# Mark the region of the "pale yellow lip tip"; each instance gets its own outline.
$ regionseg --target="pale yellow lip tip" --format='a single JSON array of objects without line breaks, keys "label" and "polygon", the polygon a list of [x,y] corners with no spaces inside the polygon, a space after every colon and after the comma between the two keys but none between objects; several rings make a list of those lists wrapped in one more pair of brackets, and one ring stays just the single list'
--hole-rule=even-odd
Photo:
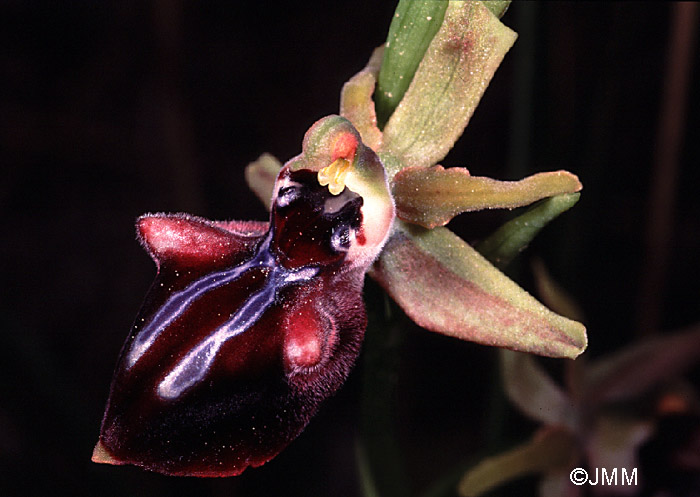
[{"label": "pale yellow lip tip", "polygon": [[321,186],[328,186],[329,192],[333,195],[338,195],[345,189],[345,181],[347,174],[352,170],[352,163],[346,159],[340,158],[318,172],[318,181]]},{"label": "pale yellow lip tip", "polygon": [[118,465],[122,463],[113,458],[101,441],[98,441],[95,447],[94,447],[91,460],[96,463]]}]

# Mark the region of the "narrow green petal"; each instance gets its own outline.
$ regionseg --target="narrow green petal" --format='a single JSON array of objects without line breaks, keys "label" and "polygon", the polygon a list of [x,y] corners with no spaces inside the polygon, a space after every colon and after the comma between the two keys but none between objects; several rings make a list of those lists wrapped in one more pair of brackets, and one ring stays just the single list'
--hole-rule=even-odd
[{"label": "narrow green petal", "polygon": [[431,41],[441,26],[447,6],[447,0],[399,0],[395,13],[390,26],[386,44],[386,50],[379,75],[375,98],[380,127],[384,126],[388,119],[403,97]]},{"label": "narrow green petal", "polygon": [[603,358],[591,363],[587,369],[584,381],[584,401],[590,405],[635,398],[653,389],[662,383],[682,374],[691,367],[700,362],[700,324],[682,332],[663,334],[642,340],[609,357]]},{"label": "narrow green petal", "polygon": [[526,212],[506,223],[486,239],[477,245],[476,249],[495,265],[503,270],[519,252],[523,250],[545,225],[577,203],[580,193],[558,195],[547,199],[529,208]]},{"label": "narrow green petal", "polygon": [[578,453],[575,438],[568,431],[552,428],[548,428],[537,433],[533,439],[520,446],[516,447],[498,455],[486,459],[467,472],[459,483],[458,490],[459,495],[463,497],[477,497],[504,483],[526,475],[549,472],[571,464],[576,460]]},{"label": "narrow green petal", "polygon": [[264,152],[257,160],[250,163],[245,170],[245,178],[249,187],[264,204],[269,209],[274,186],[278,174],[283,164],[270,154]]},{"label": "narrow green petal", "polygon": [[586,347],[586,338],[584,325],[554,314],[497,269],[465,242],[444,227],[428,230],[396,220],[395,231],[374,266],[372,275],[415,322],[426,329],[487,345],[497,346],[554,357],[577,357]]},{"label": "narrow green petal", "polygon": [[384,48],[379,46],[373,53],[366,67],[345,83],[341,91],[340,110],[340,115],[350,121],[359,132],[363,143],[376,151],[381,146],[382,134],[377,125],[373,95],[380,64],[383,56]]},{"label": "narrow green petal", "polygon": [[533,419],[549,425],[562,425],[574,430],[577,424],[575,409],[572,401],[564,392],[538,364],[533,356],[508,350],[500,350],[501,373],[506,393],[509,399],[518,407],[520,411]]},{"label": "narrow green petal", "polygon": [[433,39],[405,95],[384,128],[384,138],[383,149],[394,155],[406,165],[425,167],[435,164],[445,156],[462,133],[484,92],[505,54],[515,41],[517,35],[499,21],[483,3],[478,1],[450,1],[441,28]]},{"label": "narrow green petal", "polygon": [[514,208],[528,205],[538,200],[556,195],[577,192],[583,187],[576,176],[566,171],[558,171],[535,174],[519,181],[500,181],[486,177],[471,176],[466,168],[453,167],[446,169],[439,165],[430,168],[408,167],[395,174],[392,184],[392,190],[396,203],[398,217],[405,221],[431,228],[447,224],[452,218],[460,213],[495,208]]}]

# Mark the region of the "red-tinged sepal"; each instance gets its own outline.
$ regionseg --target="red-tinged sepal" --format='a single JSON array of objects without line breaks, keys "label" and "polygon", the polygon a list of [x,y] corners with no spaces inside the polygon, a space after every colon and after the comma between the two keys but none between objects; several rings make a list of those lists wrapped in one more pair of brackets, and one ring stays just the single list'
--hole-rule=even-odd
[{"label": "red-tinged sepal", "polygon": [[465,242],[445,228],[425,229],[397,221],[394,232],[374,266],[371,274],[416,323],[427,329],[474,342],[555,357],[576,357],[586,348],[585,328],[581,324],[558,315],[550,311],[492,265]]}]

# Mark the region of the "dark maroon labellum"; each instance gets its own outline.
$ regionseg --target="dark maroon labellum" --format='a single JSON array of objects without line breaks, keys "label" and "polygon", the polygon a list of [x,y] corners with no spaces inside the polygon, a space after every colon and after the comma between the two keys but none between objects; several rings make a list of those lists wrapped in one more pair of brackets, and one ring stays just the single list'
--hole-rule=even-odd
[{"label": "dark maroon labellum", "polygon": [[321,403],[342,385],[358,353],[367,321],[361,295],[365,267],[354,267],[346,258],[350,248],[362,234],[362,198],[346,188],[341,195],[331,195],[308,169],[292,172],[284,168],[278,180],[269,224],[252,222],[212,222],[186,215],[146,215],[138,220],[139,238],[158,265],[158,274],[137,317],[135,325],[122,350],[114,376],[94,461],[135,465],[171,475],[224,476],[240,474],[247,466],[259,466],[274,457],[302,431]]}]

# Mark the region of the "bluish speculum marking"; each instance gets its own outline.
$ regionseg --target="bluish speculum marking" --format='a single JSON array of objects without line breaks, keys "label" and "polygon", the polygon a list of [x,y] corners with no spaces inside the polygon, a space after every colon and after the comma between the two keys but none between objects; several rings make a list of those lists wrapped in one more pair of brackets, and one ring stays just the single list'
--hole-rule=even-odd
[{"label": "bluish speculum marking", "polygon": [[125,365],[127,371],[135,366],[165,331],[209,293],[227,285],[236,285],[248,271],[263,271],[263,284],[233,310],[229,318],[209,332],[180,358],[172,368],[165,371],[156,388],[158,397],[164,400],[174,400],[203,380],[207,375],[225,343],[255,326],[265,313],[279,301],[279,292],[288,286],[307,283],[318,276],[323,269],[341,267],[354,239],[355,232],[361,225],[362,198],[347,189],[340,195],[331,196],[327,189],[318,184],[315,173],[309,171],[285,172],[280,177],[280,186],[273,204],[269,230],[249,258],[233,267],[209,273],[170,295],[135,336],[126,356]]},{"label": "bluish speculum marking", "polygon": [[291,284],[310,281],[320,270],[315,267],[307,267],[292,271],[280,266],[272,266],[264,286],[258,291],[252,294],[228,321],[213,332],[186,355],[158,386],[158,395],[168,400],[176,398],[187,389],[201,380],[209,369],[216,355],[221,347],[226,341],[251,328],[274,302],[278,291]]},{"label": "bluish speculum marking", "polygon": [[270,232],[253,258],[235,267],[209,274],[197,280],[181,290],[172,294],[138,334],[134,339],[127,357],[127,369],[131,368],[151,346],[163,330],[169,326],[180,316],[197,300],[210,291],[237,280],[242,274],[251,269],[262,267],[269,267],[273,265],[273,256],[269,253]]},{"label": "bluish speculum marking", "polygon": [[270,250],[271,230],[259,247],[251,259],[233,268],[209,274],[195,281],[182,290],[171,295],[149,322],[135,338],[127,357],[128,368],[132,367],[156,340],[160,334],[180,316],[197,300],[208,292],[237,280],[248,270],[259,268],[268,268],[266,280],[261,289],[253,293],[234,313],[231,318],[210,334],[182,358],[176,366],[167,374],[158,387],[158,395],[165,399],[174,399],[204,378],[222,345],[228,340],[251,328],[274,302],[279,291],[288,286],[309,281],[319,273],[319,267],[307,266],[290,270],[279,264]]}]

